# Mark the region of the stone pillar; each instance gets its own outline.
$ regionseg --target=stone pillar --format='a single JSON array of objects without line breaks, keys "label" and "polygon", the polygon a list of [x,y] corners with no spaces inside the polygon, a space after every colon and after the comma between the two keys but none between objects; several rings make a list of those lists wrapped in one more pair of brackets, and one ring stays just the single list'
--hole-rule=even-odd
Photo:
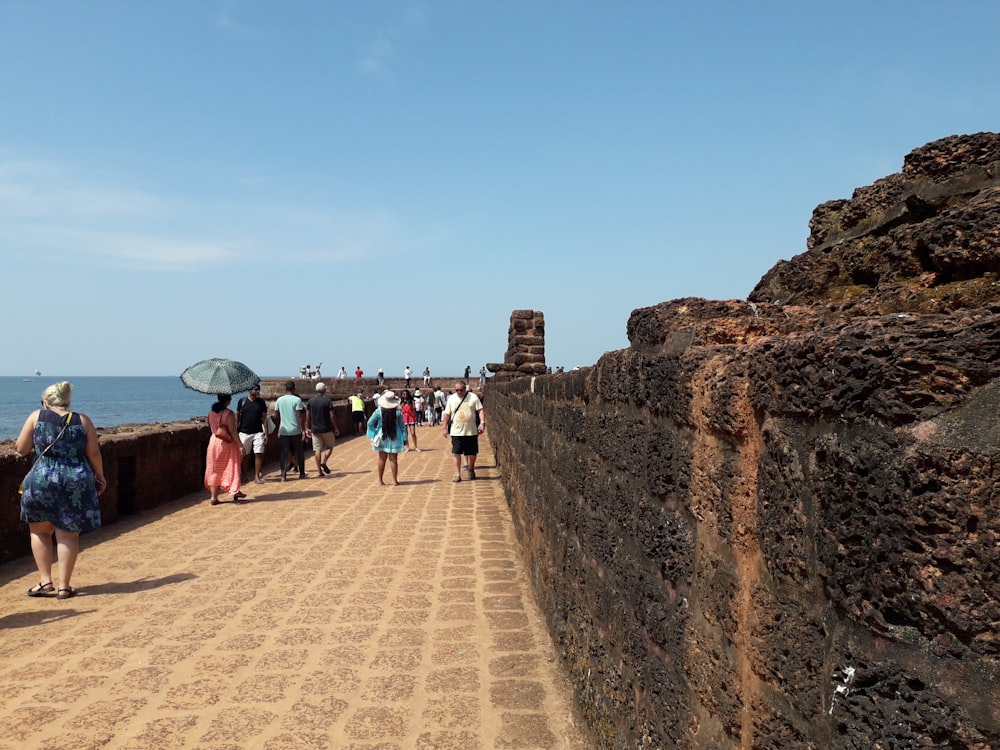
[{"label": "stone pillar", "polygon": [[503,363],[489,363],[485,366],[501,380],[507,380],[519,377],[546,374],[544,334],[544,316],[542,312],[531,310],[514,310],[511,315],[508,337],[508,346]]}]

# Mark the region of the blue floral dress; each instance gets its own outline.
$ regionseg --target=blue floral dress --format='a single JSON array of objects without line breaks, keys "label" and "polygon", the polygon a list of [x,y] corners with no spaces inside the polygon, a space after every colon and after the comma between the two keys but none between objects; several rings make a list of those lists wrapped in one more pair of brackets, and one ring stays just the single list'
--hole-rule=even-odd
[{"label": "blue floral dress", "polygon": [[367,422],[367,437],[372,438],[382,433],[381,445],[372,451],[390,453],[400,453],[404,451],[407,434],[402,411],[396,408],[396,419],[397,429],[395,435],[383,434],[382,429],[382,409],[377,407]]},{"label": "blue floral dress", "polygon": [[30,523],[48,521],[58,528],[69,532],[83,532],[101,526],[100,506],[92,468],[86,457],[87,433],[78,413],[73,413],[65,432],[56,440],[66,418],[46,408],[39,411],[33,435],[34,449],[38,458],[25,478],[21,500],[21,520]]}]

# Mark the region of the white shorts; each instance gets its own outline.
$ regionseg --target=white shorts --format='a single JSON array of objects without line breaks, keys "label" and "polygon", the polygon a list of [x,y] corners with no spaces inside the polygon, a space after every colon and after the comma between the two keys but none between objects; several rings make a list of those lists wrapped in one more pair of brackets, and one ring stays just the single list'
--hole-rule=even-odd
[{"label": "white shorts", "polygon": [[243,448],[244,455],[250,454],[251,446],[254,454],[263,454],[265,450],[265,436],[263,432],[257,433],[239,433],[239,438]]}]

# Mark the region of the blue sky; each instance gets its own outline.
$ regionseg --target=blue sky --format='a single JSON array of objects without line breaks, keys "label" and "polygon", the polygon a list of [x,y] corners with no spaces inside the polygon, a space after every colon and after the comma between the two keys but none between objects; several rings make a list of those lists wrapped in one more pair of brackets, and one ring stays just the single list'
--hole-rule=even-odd
[{"label": "blue sky", "polygon": [[744,298],[774,263],[804,251],[812,209],[900,169],[908,151],[946,135],[997,130],[1000,5],[994,2],[714,2],[550,0],[383,2],[220,0],[41,2],[2,0],[0,7],[0,238],[7,319],[0,348],[0,374],[169,375],[212,355],[240,359],[265,376],[287,376],[305,363],[398,374],[407,364],[445,376],[503,358],[511,310],[529,308],[545,313],[547,362],[553,366],[591,365],[606,351],[627,347],[626,322],[632,309],[680,297]]}]

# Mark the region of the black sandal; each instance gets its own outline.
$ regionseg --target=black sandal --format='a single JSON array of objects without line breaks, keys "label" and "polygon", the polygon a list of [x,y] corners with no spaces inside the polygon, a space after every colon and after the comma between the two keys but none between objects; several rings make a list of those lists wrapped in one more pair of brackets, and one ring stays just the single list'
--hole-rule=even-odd
[{"label": "black sandal", "polygon": [[35,586],[34,586],[27,591],[27,595],[30,597],[50,597],[54,592],[54,586],[52,581],[47,582],[40,582]]},{"label": "black sandal", "polygon": [[61,588],[57,590],[56,597],[57,599],[62,600],[70,598],[76,595],[78,593],[74,588],[71,587],[67,588]]}]

